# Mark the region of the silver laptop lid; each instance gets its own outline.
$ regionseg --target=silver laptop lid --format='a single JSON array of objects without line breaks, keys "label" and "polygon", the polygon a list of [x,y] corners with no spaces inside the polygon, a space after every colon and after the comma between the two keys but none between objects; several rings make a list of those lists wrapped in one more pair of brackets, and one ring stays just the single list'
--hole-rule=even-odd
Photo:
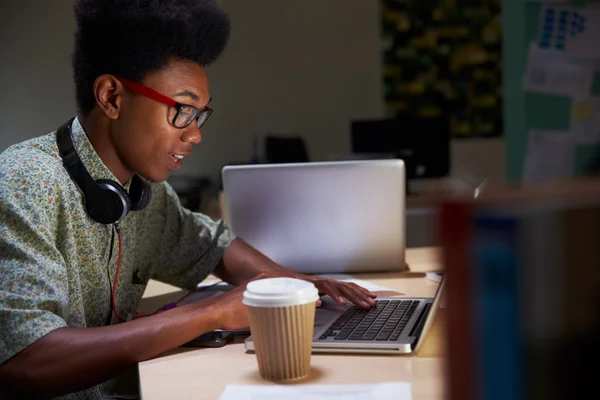
[{"label": "silver laptop lid", "polygon": [[226,166],[222,172],[225,200],[229,226],[236,235],[278,263],[298,272],[309,273],[333,273],[401,270],[405,265],[405,178],[404,165],[401,160],[371,160],[367,161],[321,162],[290,164],[277,164]]},{"label": "silver laptop lid", "polygon": [[447,277],[445,271],[442,276],[430,307],[428,313],[422,330],[414,345],[414,352],[418,351],[422,346],[424,342],[426,336],[431,327],[435,321],[435,317],[439,309],[441,300]]}]

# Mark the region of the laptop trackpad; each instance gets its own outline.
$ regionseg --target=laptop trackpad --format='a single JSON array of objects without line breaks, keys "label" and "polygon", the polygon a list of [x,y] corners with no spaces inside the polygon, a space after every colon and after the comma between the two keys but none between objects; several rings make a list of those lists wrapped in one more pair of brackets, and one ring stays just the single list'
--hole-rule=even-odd
[{"label": "laptop trackpad", "polygon": [[316,309],[315,321],[314,334],[315,334],[319,331],[325,326],[332,322],[345,311],[348,306],[346,305],[340,305],[333,300],[329,297],[322,297],[322,305]]}]

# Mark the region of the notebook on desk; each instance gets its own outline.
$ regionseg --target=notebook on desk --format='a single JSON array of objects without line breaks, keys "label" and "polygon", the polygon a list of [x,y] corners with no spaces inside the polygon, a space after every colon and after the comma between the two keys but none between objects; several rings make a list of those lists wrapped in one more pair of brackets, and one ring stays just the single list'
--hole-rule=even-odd
[{"label": "notebook on desk", "polygon": [[405,268],[405,176],[404,163],[400,160],[363,160],[358,161],[324,162],[225,166],[222,172],[225,206],[229,226],[236,235],[278,263],[295,271],[309,274],[399,271]]},{"label": "notebook on desk", "polygon": [[[367,310],[358,309],[354,306],[339,306],[329,298],[324,298],[322,307],[317,308],[312,348],[314,353],[356,353],[379,354],[408,354],[418,351],[422,344],[426,335],[434,320],[439,304],[444,285],[445,278],[443,276],[433,298],[403,297],[377,298],[377,307]],[[245,342],[246,349],[254,352],[254,344],[250,336]]]}]

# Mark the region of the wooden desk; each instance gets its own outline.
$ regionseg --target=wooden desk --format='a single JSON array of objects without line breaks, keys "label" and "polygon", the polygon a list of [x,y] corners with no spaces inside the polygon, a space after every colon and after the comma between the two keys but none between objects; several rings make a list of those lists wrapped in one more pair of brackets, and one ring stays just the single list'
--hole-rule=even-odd
[{"label": "wooden desk", "polygon": [[[246,353],[243,341],[215,349],[176,349],[162,356],[139,364],[140,386],[142,398],[146,400],[159,399],[218,399],[227,384],[272,384],[259,378],[255,354]],[[419,354],[403,356],[339,355],[313,355],[311,376],[300,383],[329,384],[356,383],[373,383],[391,381],[410,382],[414,400],[443,398],[443,371],[441,323],[445,311],[441,308]],[[409,249],[407,255],[410,271],[400,273],[355,275],[360,279],[365,279],[382,286],[391,288],[406,296],[433,296],[438,284],[424,277],[424,272],[438,269],[439,261],[437,249]],[[155,308],[182,293],[178,288],[152,281],[146,290],[141,311]]]}]

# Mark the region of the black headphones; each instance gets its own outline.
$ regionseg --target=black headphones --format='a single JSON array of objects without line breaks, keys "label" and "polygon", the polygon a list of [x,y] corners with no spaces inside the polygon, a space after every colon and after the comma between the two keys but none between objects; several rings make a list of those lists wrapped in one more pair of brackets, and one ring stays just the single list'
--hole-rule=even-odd
[{"label": "black headphones", "polygon": [[117,182],[105,179],[95,180],[90,176],[77,154],[71,138],[71,126],[73,118],[58,128],[56,135],[59,152],[65,168],[82,193],[86,212],[94,221],[104,224],[112,224],[120,222],[129,212],[141,210],[147,206],[151,199],[151,188],[149,183],[137,175],[132,177],[129,193]]}]

